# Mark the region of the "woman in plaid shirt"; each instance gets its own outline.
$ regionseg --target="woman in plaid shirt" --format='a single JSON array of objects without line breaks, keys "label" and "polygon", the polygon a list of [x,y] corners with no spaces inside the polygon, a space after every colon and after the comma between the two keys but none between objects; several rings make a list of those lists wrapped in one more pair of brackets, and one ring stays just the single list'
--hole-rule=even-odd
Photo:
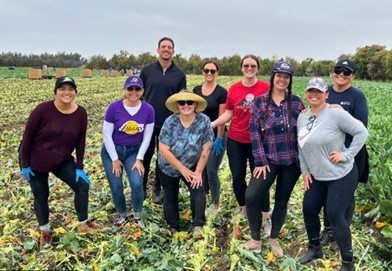
[{"label": "woman in plaid shirt", "polygon": [[302,101],[299,97],[291,93],[293,70],[292,66],[286,62],[280,61],[274,65],[270,82],[270,87],[269,92],[257,98],[254,103],[251,114],[250,123],[250,134],[252,145],[252,151],[255,163],[255,168],[246,192],[246,205],[247,213],[251,234],[251,240],[242,245],[244,248],[250,250],[260,250],[261,244],[260,236],[261,220],[261,205],[263,198],[268,197],[270,188],[276,179],[275,203],[272,215],[272,228],[269,240],[270,249],[276,257],[283,257],[283,251],[280,246],[277,238],[286,218],[288,201],[300,174],[297,141],[297,117],[304,108]]}]

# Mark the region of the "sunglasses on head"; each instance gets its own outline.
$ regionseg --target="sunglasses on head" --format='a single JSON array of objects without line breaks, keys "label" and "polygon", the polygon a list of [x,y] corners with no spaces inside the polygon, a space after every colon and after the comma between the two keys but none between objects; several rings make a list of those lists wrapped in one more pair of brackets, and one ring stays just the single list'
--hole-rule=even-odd
[{"label": "sunglasses on head", "polygon": [[215,74],[217,70],[213,69],[203,69],[203,71],[202,69],[203,73],[208,74],[208,73]]},{"label": "sunglasses on head", "polygon": [[137,91],[141,91],[141,87],[137,86],[132,86],[126,89],[129,91],[134,91],[132,90]]},{"label": "sunglasses on head", "polygon": [[243,64],[243,67],[246,68],[252,68],[253,69],[257,67],[257,65],[253,64]]},{"label": "sunglasses on head", "polygon": [[180,106],[184,106],[185,104],[189,105],[193,105],[194,103],[194,101],[177,101],[177,102]]},{"label": "sunglasses on head", "polygon": [[350,76],[353,72],[350,70],[346,68],[342,67],[337,67],[334,69],[334,73],[338,75],[342,73],[343,71],[344,76]]},{"label": "sunglasses on head", "polygon": [[317,116],[313,115],[309,117],[309,121],[306,125],[306,128],[309,132],[313,127],[313,125],[316,119],[316,117]]}]

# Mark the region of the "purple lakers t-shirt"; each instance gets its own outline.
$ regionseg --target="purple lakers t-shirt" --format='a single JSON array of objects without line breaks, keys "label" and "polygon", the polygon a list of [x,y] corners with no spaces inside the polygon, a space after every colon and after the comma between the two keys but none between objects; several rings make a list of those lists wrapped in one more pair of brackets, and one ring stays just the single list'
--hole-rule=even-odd
[{"label": "purple lakers t-shirt", "polygon": [[154,123],[154,110],[152,106],[147,103],[143,101],[142,102],[140,110],[133,116],[128,113],[123,104],[123,100],[119,100],[110,104],[106,112],[104,120],[108,122],[114,124],[114,129],[112,137],[115,145],[135,146],[141,143],[143,139],[143,134],[145,126],[148,124]]}]

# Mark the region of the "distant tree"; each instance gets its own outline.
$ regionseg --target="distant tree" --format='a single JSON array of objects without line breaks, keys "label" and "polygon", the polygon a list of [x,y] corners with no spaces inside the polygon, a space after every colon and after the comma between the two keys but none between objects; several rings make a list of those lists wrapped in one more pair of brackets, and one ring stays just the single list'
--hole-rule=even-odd
[{"label": "distant tree", "polygon": [[260,68],[259,73],[263,75],[270,75],[272,71],[274,64],[275,64],[273,60],[267,58],[263,59],[259,58],[260,60]]},{"label": "distant tree", "polygon": [[386,60],[388,52],[387,50],[383,50],[374,54],[374,56],[372,57],[368,66],[368,72],[371,79],[371,80],[386,81],[387,77],[386,72]]},{"label": "distant tree", "polygon": [[86,68],[95,69],[107,69],[109,68],[109,64],[105,57],[101,55],[93,55],[88,61],[86,65]]},{"label": "distant tree", "polygon": [[298,75],[303,76],[308,76],[313,74],[313,70],[312,72],[310,65],[314,62],[314,59],[312,58],[307,58],[301,62],[300,70],[298,71]]},{"label": "distant tree", "polygon": [[390,50],[389,50],[387,54],[386,58],[385,62],[386,61],[385,67],[386,71],[386,76],[387,80],[392,80],[392,49]]},{"label": "distant tree", "polygon": [[187,59],[183,57],[181,53],[177,53],[173,56],[173,60],[175,64],[185,71],[186,71],[187,65]]},{"label": "distant tree", "polygon": [[150,53],[148,52],[143,52],[145,53],[141,53],[137,58],[137,66],[141,68],[145,65],[153,62],[157,61],[157,58]]},{"label": "distant tree", "polygon": [[201,72],[202,66],[204,62],[202,61],[201,57],[197,54],[191,54],[187,62],[188,62],[185,71],[186,74],[200,74]]},{"label": "distant tree", "polygon": [[237,54],[233,54],[235,55],[227,57],[226,56],[221,59],[220,72],[221,70],[220,74],[225,75],[241,75],[241,56]]},{"label": "distant tree", "polygon": [[369,45],[371,46],[360,47],[362,48],[357,48],[357,50],[353,58],[357,66],[356,77],[367,80],[371,79],[368,70],[369,65],[374,55],[379,52],[385,50],[385,46],[377,45]]}]

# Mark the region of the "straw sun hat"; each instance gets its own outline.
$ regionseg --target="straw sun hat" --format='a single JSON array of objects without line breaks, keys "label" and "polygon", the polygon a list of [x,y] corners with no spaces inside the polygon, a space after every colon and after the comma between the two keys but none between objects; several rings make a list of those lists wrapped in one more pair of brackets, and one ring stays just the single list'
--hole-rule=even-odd
[{"label": "straw sun hat", "polygon": [[187,90],[183,90],[178,93],[172,95],[167,99],[165,104],[167,108],[171,111],[175,113],[178,113],[179,111],[177,102],[180,101],[192,101],[197,102],[197,106],[195,110],[196,111],[200,112],[205,110],[207,106],[207,101],[200,96],[196,94],[195,94],[191,91]]}]

